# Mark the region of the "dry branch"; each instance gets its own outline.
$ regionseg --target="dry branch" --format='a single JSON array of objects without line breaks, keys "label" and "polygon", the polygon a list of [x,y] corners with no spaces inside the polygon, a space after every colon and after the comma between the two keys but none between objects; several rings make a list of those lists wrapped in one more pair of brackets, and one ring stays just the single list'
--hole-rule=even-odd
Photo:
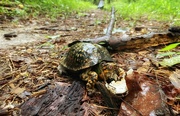
[{"label": "dry branch", "polygon": [[113,6],[112,8],[111,15],[111,19],[108,27],[106,32],[106,36],[111,36],[112,34],[113,29],[115,21],[115,10]]},{"label": "dry branch", "polygon": [[100,37],[93,39],[86,39],[81,41],[90,41],[94,43],[104,42],[108,42],[112,35],[113,27],[114,29],[115,17],[115,10],[113,6],[112,8],[111,15],[111,19],[108,27],[106,32],[105,36]]}]

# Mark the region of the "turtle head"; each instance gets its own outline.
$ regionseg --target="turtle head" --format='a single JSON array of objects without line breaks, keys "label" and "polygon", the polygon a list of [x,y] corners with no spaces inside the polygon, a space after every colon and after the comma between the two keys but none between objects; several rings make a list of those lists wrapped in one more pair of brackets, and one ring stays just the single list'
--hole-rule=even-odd
[{"label": "turtle head", "polygon": [[108,81],[113,81],[113,80],[115,81],[120,80],[125,77],[126,74],[124,70],[117,64],[113,62],[104,62],[100,63],[100,64],[98,68],[99,76],[100,79]]}]

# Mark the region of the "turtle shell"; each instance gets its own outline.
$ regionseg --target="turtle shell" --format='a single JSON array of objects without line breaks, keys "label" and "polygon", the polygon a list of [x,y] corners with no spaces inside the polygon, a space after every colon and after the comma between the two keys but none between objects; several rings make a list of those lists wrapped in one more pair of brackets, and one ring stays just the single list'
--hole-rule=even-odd
[{"label": "turtle shell", "polygon": [[61,65],[66,68],[73,71],[76,71],[91,67],[101,62],[102,61],[112,61],[112,59],[109,53],[106,48],[98,44],[89,43],[85,42],[79,42],[72,45],[67,53],[64,57],[62,57],[61,61]]}]

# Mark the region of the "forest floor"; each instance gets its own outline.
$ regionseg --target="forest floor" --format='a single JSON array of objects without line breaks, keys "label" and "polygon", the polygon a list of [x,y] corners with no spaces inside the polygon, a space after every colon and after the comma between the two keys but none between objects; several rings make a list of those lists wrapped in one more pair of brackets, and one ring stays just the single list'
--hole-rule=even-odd
[{"label": "forest floor", "polygon": [[[48,86],[53,85],[58,82],[72,83],[73,78],[67,78],[58,74],[57,67],[59,64],[59,58],[68,48],[67,44],[77,40],[100,37],[105,34],[105,30],[108,26],[110,18],[110,13],[100,10],[95,10],[90,12],[73,15],[67,18],[60,18],[53,21],[46,18],[31,19],[16,21],[1,21],[0,28],[0,71],[0,114],[4,114],[19,115],[21,110],[20,105],[33,96],[40,96],[45,93]],[[156,47],[152,47],[140,49],[135,49],[119,51],[114,51],[110,54],[114,60],[122,66],[125,71],[134,70],[133,76],[128,76],[135,79],[139,85],[135,84],[134,87],[140,87],[142,90],[136,89],[129,89],[129,96],[133,94],[134,98],[130,97],[122,98],[126,101],[131,101],[128,105],[124,102],[119,105],[118,114],[121,115],[129,115],[134,112],[138,115],[148,115],[151,113],[159,114],[156,112],[172,115],[177,115],[180,111],[180,105],[177,99],[180,92],[171,82],[169,78],[173,75],[179,75],[178,71],[179,65],[172,66],[171,68],[164,68],[157,64],[158,60],[156,57],[158,50],[165,46],[158,46]],[[168,22],[161,22],[153,20],[147,20],[143,19],[136,21],[126,21],[119,19],[117,19],[114,28],[117,30],[112,34],[118,37],[122,35],[122,33],[126,32],[132,35],[135,34],[134,27],[139,27],[155,29],[164,30],[169,26]],[[105,106],[105,101],[97,96],[86,98],[88,104],[94,105],[94,110],[91,108],[93,115],[106,115],[111,114],[105,109],[112,109]],[[137,34],[147,33],[142,30]],[[126,85],[131,86],[130,83],[128,80]],[[4,37],[9,35],[14,37]],[[163,101],[163,107],[160,105]],[[164,107],[166,107],[166,111],[164,111]]]}]

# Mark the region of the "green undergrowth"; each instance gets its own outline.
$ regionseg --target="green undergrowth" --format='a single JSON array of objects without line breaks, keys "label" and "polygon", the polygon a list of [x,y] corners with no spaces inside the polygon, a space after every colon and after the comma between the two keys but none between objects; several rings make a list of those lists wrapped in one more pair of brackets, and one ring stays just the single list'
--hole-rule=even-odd
[{"label": "green undergrowth", "polygon": [[104,7],[110,10],[113,5],[116,8],[118,16],[121,17],[126,20],[134,19],[136,20],[141,18],[145,18],[150,20],[154,20],[165,21],[173,22],[174,25],[180,25],[180,2],[177,0],[133,0],[113,0],[115,1],[110,4],[111,5],[107,5]]},{"label": "green undergrowth", "polygon": [[[0,14],[4,14],[14,16],[28,17],[30,16],[33,17],[44,16],[52,18],[56,18],[60,16],[68,16],[73,13],[76,12],[83,12],[83,11],[92,9],[97,8],[91,3],[86,1],[80,0],[16,0],[12,2],[9,0],[5,0],[0,3],[5,4],[17,4],[12,7],[5,7],[0,5]],[[8,10],[11,9],[13,10]]]},{"label": "green undergrowth", "polygon": [[42,0],[39,0],[32,2],[32,0],[27,1],[27,0],[26,1],[26,3],[27,5],[36,6],[36,7],[38,10],[34,12],[37,12],[37,14],[46,14],[47,16],[51,16],[55,17],[61,15],[69,15],[73,12],[80,12],[93,8],[93,5],[89,2],[85,2],[81,0],[43,0],[43,3],[42,1],[41,3]]},{"label": "green undergrowth", "polygon": [[[29,16],[33,17],[44,16],[52,18],[56,18],[62,16],[68,16],[74,12],[81,13],[88,10],[94,9],[98,8],[96,7],[98,6],[93,4],[94,0],[2,0],[0,3],[5,3],[13,5],[13,7],[8,8],[1,5],[0,6],[0,15],[5,15],[3,14],[14,16],[29,17]],[[110,10],[113,5],[117,11],[116,16],[121,18],[125,20],[132,20],[147,19],[152,20],[167,21],[174,25],[180,25],[180,2],[177,0],[111,0],[111,4],[107,4],[107,0],[105,0],[105,9],[106,9]],[[97,0],[95,1],[98,2]]]}]

